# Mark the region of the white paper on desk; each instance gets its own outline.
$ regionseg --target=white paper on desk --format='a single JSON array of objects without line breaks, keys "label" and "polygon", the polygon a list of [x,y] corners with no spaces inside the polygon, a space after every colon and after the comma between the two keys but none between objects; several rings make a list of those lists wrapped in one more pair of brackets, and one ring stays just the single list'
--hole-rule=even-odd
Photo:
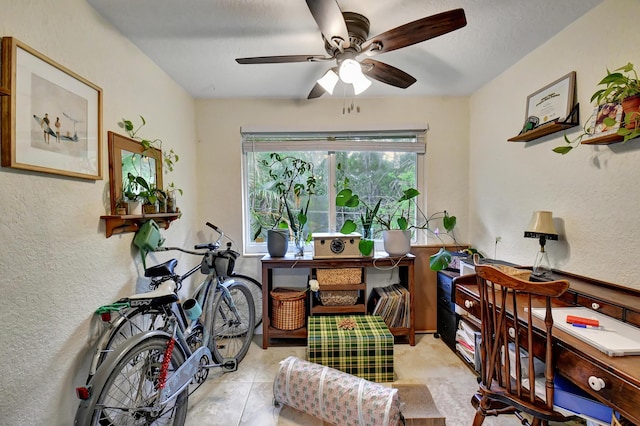
[{"label": "white paper on desk", "polygon": [[[570,307],[566,308],[552,308],[554,327],[574,336],[584,341],[610,356],[640,355],[640,329],[626,323],[584,307]],[[600,325],[604,330],[575,327],[566,322],[567,315],[571,315],[598,320]],[[532,314],[540,319],[544,319],[545,313],[545,308],[532,308]]]}]

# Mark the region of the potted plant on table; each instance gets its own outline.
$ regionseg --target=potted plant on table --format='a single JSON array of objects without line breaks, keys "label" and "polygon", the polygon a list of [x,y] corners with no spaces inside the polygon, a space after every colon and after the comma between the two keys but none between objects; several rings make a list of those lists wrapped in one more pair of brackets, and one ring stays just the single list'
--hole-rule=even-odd
[{"label": "potted plant on table", "polygon": [[[402,191],[402,195],[393,202],[391,206],[385,206],[385,213],[381,213],[380,207],[382,199],[378,201],[374,207],[369,206],[357,194],[353,194],[351,189],[347,187],[340,191],[336,198],[336,206],[356,208],[361,205],[366,213],[360,217],[363,226],[368,218],[370,225],[374,222],[378,223],[382,229],[385,251],[391,256],[401,256],[406,254],[410,251],[411,229],[419,229],[431,233],[443,243],[443,247],[434,255],[430,259],[430,269],[439,270],[446,268],[451,261],[451,253],[446,249],[438,228],[432,229],[431,224],[436,220],[441,220],[446,232],[455,240],[453,233],[457,219],[446,211],[438,212],[427,217],[416,203],[416,197],[421,193],[413,187]],[[357,228],[352,219],[347,219],[339,232],[346,233],[354,232]],[[410,224],[410,216],[411,207],[413,205],[422,218],[422,223]],[[367,255],[369,250],[373,250],[373,240],[365,244],[361,242],[360,250],[363,255]]]},{"label": "potted plant on table", "polygon": [[[268,247],[272,248],[269,241],[276,237],[281,240],[284,235],[289,233],[293,239],[296,247],[296,255],[302,255],[304,251],[304,245],[311,240],[311,234],[305,230],[308,220],[308,212],[312,197],[316,194],[316,179],[313,164],[297,157],[275,153],[271,153],[268,159],[262,160],[259,164],[266,169],[271,180],[271,190],[275,192],[278,202],[277,210],[270,215],[272,226],[268,232]],[[275,253],[276,256],[282,256],[287,252],[281,253]]]}]

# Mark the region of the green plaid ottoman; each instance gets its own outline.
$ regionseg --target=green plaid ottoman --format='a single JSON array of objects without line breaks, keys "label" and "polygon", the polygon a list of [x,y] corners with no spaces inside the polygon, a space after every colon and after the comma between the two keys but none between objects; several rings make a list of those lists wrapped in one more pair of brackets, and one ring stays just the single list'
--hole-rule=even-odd
[{"label": "green plaid ottoman", "polygon": [[[308,318],[307,356],[308,361],[327,366],[375,382],[386,382],[394,380],[393,363],[393,352],[394,338],[387,326],[380,316],[375,315],[354,315],[352,316],[312,316]],[[349,318],[355,320],[356,326],[352,331],[338,328],[339,320]]]}]

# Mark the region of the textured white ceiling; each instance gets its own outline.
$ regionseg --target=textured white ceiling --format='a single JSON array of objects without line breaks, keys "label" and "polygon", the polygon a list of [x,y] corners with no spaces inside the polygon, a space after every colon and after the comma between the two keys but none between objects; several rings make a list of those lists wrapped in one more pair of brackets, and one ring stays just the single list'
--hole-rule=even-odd
[{"label": "textured white ceiling", "polygon": [[[320,32],[304,0],[86,0],[101,14],[192,95],[198,98],[284,98],[305,99],[318,78],[335,63],[330,62],[241,65],[234,62],[237,57],[284,55],[322,55],[326,54]],[[424,42],[374,57],[414,76],[418,81],[405,90],[375,81],[362,96],[469,95],[598,4],[601,0],[339,0],[340,10],[358,12],[370,20],[370,37],[411,21],[457,8],[464,8],[468,24],[464,28]],[[351,88],[339,83],[333,96],[352,95]]]}]

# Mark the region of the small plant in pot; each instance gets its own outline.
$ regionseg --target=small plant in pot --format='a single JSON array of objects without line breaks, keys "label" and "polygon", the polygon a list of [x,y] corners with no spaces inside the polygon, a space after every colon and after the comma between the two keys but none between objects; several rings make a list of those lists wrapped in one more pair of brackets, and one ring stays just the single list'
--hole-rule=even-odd
[{"label": "small plant in pot", "polygon": [[165,189],[166,199],[166,209],[167,213],[174,213],[178,211],[177,202],[177,194],[183,195],[183,191],[181,188],[177,188],[172,181]]},{"label": "small plant in pot", "polygon": [[[597,84],[604,87],[597,90],[591,97],[591,102],[595,102],[601,108],[609,104],[618,104],[622,106],[623,118],[616,133],[623,138],[623,142],[640,136],[640,81],[632,63],[629,63],[612,71],[607,70],[607,75]],[[564,137],[566,144],[553,149],[555,153],[566,154],[579,145],[583,138],[594,135],[596,129],[590,124],[585,124],[581,133],[572,140],[567,139],[566,133]],[[604,118],[603,124],[608,127],[617,126],[615,115]],[[595,116],[591,116],[586,123],[590,123]]]},{"label": "small plant in pot", "polygon": [[[371,217],[373,221],[379,224],[383,231],[383,238],[385,245],[385,250],[391,256],[402,256],[409,252],[411,239],[411,229],[419,229],[431,233],[443,243],[443,247],[434,255],[430,259],[430,269],[435,270],[441,270],[447,267],[451,260],[451,253],[446,249],[438,228],[432,229],[429,224],[436,220],[441,220],[448,234],[455,240],[453,233],[456,223],[456,217],[449,215],[447,211],[435,213],[428,217],[423,212],[416,203],[416,199],[420,192],[414,188],[403,190],[401,196],[395,200],[391,209],[385,209],[388,213],[380,213],[380,199],[373,208],[368,205],[348,188],[344,188],[336,197],[336,206],[356,208],[361,205],[365,211],[365,215],[360,217],[362,221],[367,217]],[[412,205],[423,219],[421,224],[410,225],[409,217]],[[357,224],[348,218],[339,232],[348,233],[355,231]],[[361,253],[365,254],[362,248]]]},{"label": "small plant in pot", "polygon": [[143,202],[143,213],[148,214],[158,213],[158,204],[159,200],[166,200],[166,193],[162,190],[158,188],[152,183],[148,183],[144,178],[138,177],[140,185],[143,189],[139,194],[139,195]]},{"label": "small plant in pot", "polygon": [[[600,105],[604,103],[621,103],[624,114],[624,119],[623,123],[617,131],[618,135],[623,136],[625,142],[636,137],[640,136],[640,81],[633,64],[629,63],[611,72],[607,69],[607,74],[598,85],[605,87],[593,93],[591,100]],[[606,118],[605,123],[611,118]]]}]

